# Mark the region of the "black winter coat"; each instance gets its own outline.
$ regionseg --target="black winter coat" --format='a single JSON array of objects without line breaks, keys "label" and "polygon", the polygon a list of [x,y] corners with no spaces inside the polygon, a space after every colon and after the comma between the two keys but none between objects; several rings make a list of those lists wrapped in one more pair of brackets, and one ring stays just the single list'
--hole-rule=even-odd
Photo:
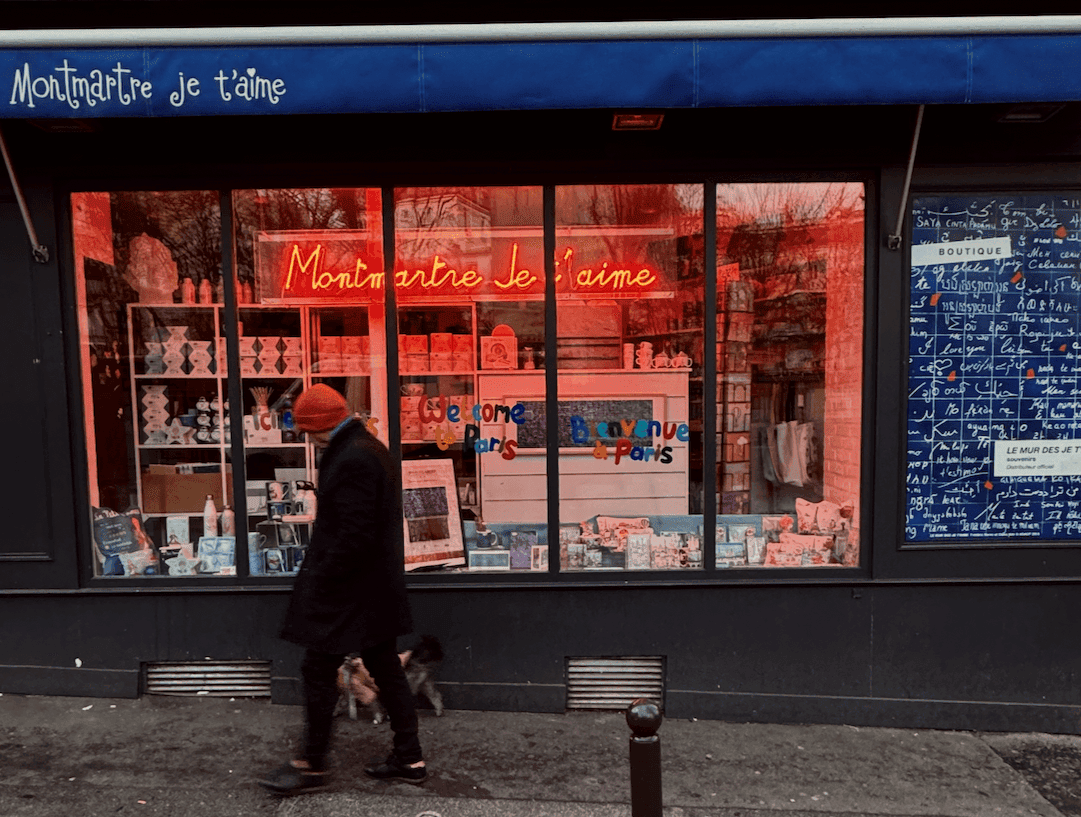
[{"label": "black winter coat", "polygon": [[311,544],[297,576],[280,637],[303,647],[334,654],[349,654],[413,631],[405,585],[401,493],[389,452],[357,419],[336,433],[323,453],[319,469],[316,518]]}]

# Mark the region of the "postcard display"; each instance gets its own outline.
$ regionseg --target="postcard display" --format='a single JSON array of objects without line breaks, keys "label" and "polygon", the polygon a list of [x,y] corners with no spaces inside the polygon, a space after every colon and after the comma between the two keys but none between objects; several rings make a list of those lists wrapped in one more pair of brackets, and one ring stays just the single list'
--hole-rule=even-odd
[{"label": "postcard display", "polygon": [[1078,539],[1081,533],[1081,363],[1077,362],[1081,332],[1081,284],[1077,265],[1081,254],[1081,199],[1066,194],[921,196],[913,201],[910,288],[910,346],[908,372],[906,541],[917,544]]}]

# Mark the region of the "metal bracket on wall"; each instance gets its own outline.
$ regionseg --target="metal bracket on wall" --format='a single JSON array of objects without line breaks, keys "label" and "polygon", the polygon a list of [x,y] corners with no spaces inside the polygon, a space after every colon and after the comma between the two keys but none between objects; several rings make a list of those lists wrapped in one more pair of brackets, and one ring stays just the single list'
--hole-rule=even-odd
[{"label": "metal bracket on wall", "polygon": [[48,248],[40,243],[21,189],[18,183],[3,134],[0,129],[0,154],[2,154],[10,182],[16,198],[32,248],[32,254],[35,261],[41,264],[47,264],[50,256]]},{"label": "metal bracket on wall", "polygon": [[902,244],[902,229],[906,212],[909,191],[916,153],[921,129],[925,106],[921,103],[918,108],[917,116],[905,178],[904,182],[895,231],[888,236],[887,245],[889,249],[895,251],[900,249]]}]

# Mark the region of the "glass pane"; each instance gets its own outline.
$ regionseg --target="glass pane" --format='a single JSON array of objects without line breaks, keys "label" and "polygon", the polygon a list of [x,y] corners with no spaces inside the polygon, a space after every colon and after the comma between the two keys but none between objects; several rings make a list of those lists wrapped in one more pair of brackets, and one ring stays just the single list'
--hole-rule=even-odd
[{"label": "glass pane", "polygon": [[88,490],[93,516],[93,574],[100,576],[144,576],[234,573],[235,538],[222,537],[203,520],[208,497],[214,502],[213,526],[229,495],[230,471],[225,455],[224,389],[218,315],[222,298],[219,203],[216,191],[79,193],[72,195],[73,231],[89,472]]},{"label": "glass pane", "polygon": [[237,190],[234,197],[237,228],[239,352],[244,421],[244,457],[249,574],[276,575],[295,573],[302,563],[314,521],[307,493],[318,487],[317,453],[292,423],[292,401],[307,387],[320,381],[343,393],[352,410],[386,443],[385,278],[383,271],[381,198],[379,189],[310,189]]},{"label": "glass pane", "polygon": [[406,567],[480,571],[547,570],[547,487],[542,423],[544,402],[544,293],[541,189],[520,187],[404,188],[395,191],[396,273],[400,414],[406,518]]},{"label": "glass pane", "polygon": [[717,195],[718,317],[718,442],[717,449],[718,509],[716,562],[718,567],[791,567],[859,563],[864,244],[863,188],[861,184],[785,183],[719,185]]},{"label": "glass pane", "polygon": [[564,570],[693,569],[702,567],[702,363],[704,352],[703,188],[699,185],[588,185],[556,188],[556,259],[560,494],[559,501],[561,565]]}]

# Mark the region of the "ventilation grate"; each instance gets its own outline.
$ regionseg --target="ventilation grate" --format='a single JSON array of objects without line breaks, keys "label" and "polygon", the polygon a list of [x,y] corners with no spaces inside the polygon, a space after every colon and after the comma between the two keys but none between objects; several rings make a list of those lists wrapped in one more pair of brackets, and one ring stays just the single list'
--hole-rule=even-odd
[{"label": "ventilation grate", "polygon": [[625,710],[635,699],[645,697],[650,699],[663,709],[664,687],[664,660],[662,656],[643,656],[645,657],[567,658],[567,709],[609,710]]},{"label": "ventilation grate", "polygon": [[146,668],[146,693],[158,695],[233,697],[269,697],[271,693],[271,665],[269,661],[235,661],[231,662],[201,662],[147,663]]}]

